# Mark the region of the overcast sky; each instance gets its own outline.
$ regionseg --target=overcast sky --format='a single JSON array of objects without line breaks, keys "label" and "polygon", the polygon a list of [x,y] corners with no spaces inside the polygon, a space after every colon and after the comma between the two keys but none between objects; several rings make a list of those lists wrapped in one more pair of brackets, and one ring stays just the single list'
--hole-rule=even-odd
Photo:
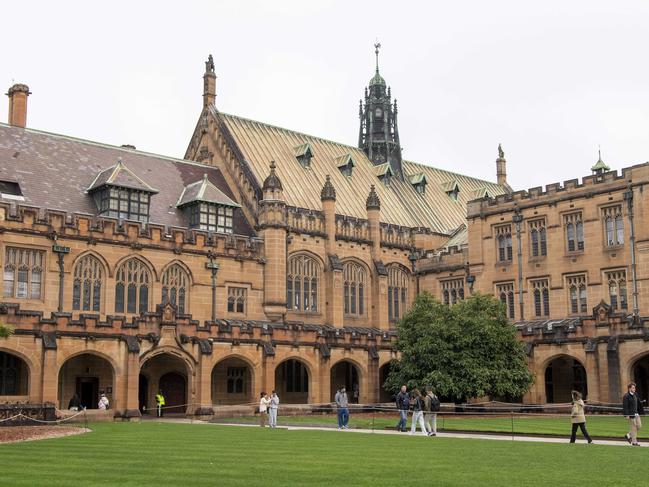
[{"label": "overcast sky", "polygon": [[[516,190],[587,175],[601,145],[603,160],[616,169],[649,160],[649,1],[559,1],[387,2],[316,1],[104,2],[32,2],[10,2],[3,6],[0,82],[7,88],[14,82],[27,83],[33,93],[29,100],[28,127],[119,145],[128,143],[149,151],[182,158],[201,110],[203,62],[212,52],[217,72],[217,107],[223,111],[353,145],[358,137],[358,101],[374,70],[373,44],[378,37],[383,47],[380,58],[381,72],[399,103],[399,128],[405,158],[495,181],[497,146],[501,141],[508,161],[508,180]],[[7,120],[7,101],[0,105],[0,119]]]}]

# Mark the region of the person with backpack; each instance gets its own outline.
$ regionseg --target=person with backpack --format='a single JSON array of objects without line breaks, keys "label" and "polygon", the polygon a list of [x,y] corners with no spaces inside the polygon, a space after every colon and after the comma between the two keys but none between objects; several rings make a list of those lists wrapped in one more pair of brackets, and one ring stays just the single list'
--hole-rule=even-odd
[{"label": "person with backpack", "polygon": [[428,433],[424,421],[424,411],[425,403],[424,399],[420,393],[417,388],[414,388],[412,395],[413,405],[413,414],[410,435],[415,434],[418,422],[421,429],[422,435],[427,436]]},{"label": "person with backpack", "polygon": [[441,405],[439,398],[432,392],[431,388],[426,388],[426,396],[424,400],[425,406],[425,420],[424,422],[428,430],[428,436],[436,436],[437,430],[437,413],[440,409]]},{"label": "person with backpack", "polygon": [[400,418],[398,423],[396,427],[397,431],[404,432],[406,431],[407,419],[407,415],[410,405],[410,397],[407,392],[407,388],[404,384],[396,397],[396,407],[400,414]]}]

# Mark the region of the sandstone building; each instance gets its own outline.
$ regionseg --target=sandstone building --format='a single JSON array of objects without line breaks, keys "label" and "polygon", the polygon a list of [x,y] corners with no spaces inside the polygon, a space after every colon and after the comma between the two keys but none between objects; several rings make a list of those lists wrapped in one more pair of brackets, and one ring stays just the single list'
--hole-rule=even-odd
[{"label": "sandstone building", "polygon": [[393,352],[394,326],[419,291],[426,289],[450,305],[474,292],[492,293],[502,300],[525,341],[536,380],[526,402],[563,402],[571,387],[581,388],[591,400],[617,401],[625,382],[634,377],[648,391],[649,352],[643,317],[649,304],[645,288],[649,270],[649,209],[642,191],[649,180],[649,164],[611,172],[600,159],[589,177],[514,193],[507,183],[504,153],[499,147],[497,184],[401,159],[397,103],[379,72],[378,49],[376,70],[360,104],[357,148],[220,112],[216,104],[216,74],[211,55],[205,65],[202,109],[183,160],[26,128],[29,87],[15,84],[9,91],[9,124],[0,124],[0,252],[3,275],[0,320],[15,327],[15,335],[0,342],[0,401],[52,402],[63,409],[75,391],[92,408],[100,391],[107,392],[117,415],[134,418],[152,407],[159,388],[178,412],[208,412],[212,405],[253,403],[262,390],[277,389],[284,402],[329,402],[337,386],[344,383],[360,403],[387,399],[381,388]]}]

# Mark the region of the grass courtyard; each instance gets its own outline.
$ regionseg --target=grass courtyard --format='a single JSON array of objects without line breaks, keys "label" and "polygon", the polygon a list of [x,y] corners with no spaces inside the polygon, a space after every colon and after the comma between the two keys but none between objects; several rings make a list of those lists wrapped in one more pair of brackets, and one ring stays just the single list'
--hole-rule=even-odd
[{"label": "grass courtyard", "polygon": [[82,485],[160,486],[317,485],[393,485],[399,482],[432,482],[438,485],[545,485],[578,482],[587,485],[628,485],[629,478],[641,479],[649,475],[648,449],[640,448],[577,444],[547,444],[500,441],[362,434],[333,431],[296,431],[197,424],[145,423],[108,423],[92,425],[92,433],[56,439],[0,445],[0,486],[59,486]]},{"label": "grass courtyard", "polygon": [[[438,431],[462,431],[509,434],[513,432],[517,434],[548,435],[569,437],[571,425],[569,416],[531,415],[515,415],[512,423],[512,418],[507,416],[461,416],[449,414],[438,414]],[[592,437],[619,439],[628,431],[628,423],[622,416],[587,415],[587,429]],[[351,411],[349,424],[350,428],[374,429],[394,429],[398,419],[397,413],[387,414],[355,413]],[[292,426],[328,426],[335,427],[337,423],[336,414],[311,414],[300,416],[279,416],[278,421],[279,425]],[[214,421],[224,423],[258,424],[258,417],[248,416],[218,419]],[[641,428],[638,435],[640,439],[649,438],[649,423],[646,428]],[[411,425],[411,413],[408,419],[408,429]]]}]

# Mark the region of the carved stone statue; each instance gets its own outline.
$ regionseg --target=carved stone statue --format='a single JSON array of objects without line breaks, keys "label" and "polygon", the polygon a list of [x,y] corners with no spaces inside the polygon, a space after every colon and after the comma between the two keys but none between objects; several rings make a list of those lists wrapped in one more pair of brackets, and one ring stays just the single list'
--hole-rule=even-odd
[{"label": "carved stone statue", "polygon": [[501,144],[499,144],[498,147],[498,151],[499,157],[500,159],[504,159],[504,152],[501,146]]},{"label": "carved stone statue", "polygon": [[213,60],[213,56],[210,54],[208,57],[208,62],[207,60],[205,64],[206,66],[206,72],[212,72],[212,74],[215,70],[214,62]]}]

